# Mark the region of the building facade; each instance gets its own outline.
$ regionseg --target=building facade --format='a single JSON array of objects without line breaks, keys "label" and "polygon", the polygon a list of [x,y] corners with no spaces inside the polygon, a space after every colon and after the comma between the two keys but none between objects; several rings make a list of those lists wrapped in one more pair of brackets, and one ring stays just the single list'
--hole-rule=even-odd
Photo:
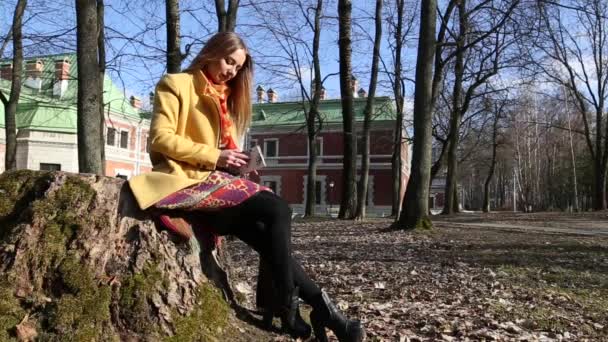
[{"label": "building facade", "polygon": [[[308,182],[307,169],[309,152],[304,112],[308,109],[300,102],[278,102],[276,94],[269,89],[268,102],[254,104],[252,124],[247,141],[248,146],[259,145],[265,156],[267,167],[259,171],[261,184],[271,187],[274,191],[288,201],[295,212],[303,214],[305,205],[306,187]],[[339,207],[342,192],[343,140],[342,112],[340,99],[321,100],[319,110],[321,114],[322,128],[317,137],[316,146],[318,158],[316,194],[316,213],[322,215],[329,213],[335,215]],[[393,151],[395,112],[392,99],[386,97],[377,97],[370,135],[370,163],[367,214],[377,216],[387,216],[391,213],[393,180],[391,159]],[[361,167],[363,112],[366,101],[365,94],[360,92],[358,97],[354,99],[354,112],[358,139],[357,178]],[[409,179],[410,153],[409,145],[403,142],[402,151],[402,190],[405,191],[405,185]],[[264,91],[258,87],[258,92]]]},{"label": "building facade", "polygon": [[[77,141],[76,133],[77,117],[77,71],[75,54],[55,55],[26,58],[24,62],[23,84],[16,114],[17,128],[17,152],[16,161],[18,169],[47,170],[60,170],[78,173]],[[106,175],[128,178],[139,173],[149,171],[151,167],[147,151],[147,139],[150,122],[150,113],[141,110],[141,100],[134,96],[128,97],[112,83],[107,75],[104,80],[104,133],[106,162],[105,171]],[[0,61],[0,90],[6,95],[10,94],[12,65],[9,60]],[[0,106],[0,172],[4,172],[5,135],[4,106]]]}]

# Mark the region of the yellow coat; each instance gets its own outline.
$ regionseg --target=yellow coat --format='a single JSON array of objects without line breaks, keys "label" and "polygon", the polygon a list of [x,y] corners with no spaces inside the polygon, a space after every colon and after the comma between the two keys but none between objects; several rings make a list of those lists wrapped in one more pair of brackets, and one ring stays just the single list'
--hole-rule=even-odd
[{"label": "yellow coat", "polygon": [[[218,99],[211,94],[211,86],[201,70],[190,72],[165,75],[159,82],[156,88],[153,114],[150,131],[150,156],[153,167],[152,172],[135,176],[129,180],[130,187],[141,209],[146,209],[170,194],[187,187],[202,182],[214,170],[221,151],[219,147],[220,129],[220,107]],[[237,137],[233,124],[231,135]]]}]

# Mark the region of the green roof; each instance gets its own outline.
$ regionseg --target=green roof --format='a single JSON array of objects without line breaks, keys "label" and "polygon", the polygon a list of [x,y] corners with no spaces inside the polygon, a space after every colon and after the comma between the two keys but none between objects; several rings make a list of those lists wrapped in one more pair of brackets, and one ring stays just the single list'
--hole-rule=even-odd
[{"label": "green roof", "polygon": [[[40,77],[42,82],[39,90],[23,85],[21,91],[17,113],[17,128],[22,129],[26,128],[47,131],[76,133],[77,101],[77,68],[76,53],[44,56],[38,56],[24,59],[24,71],[27,61],[41,60],[43,64],[43,70]],[[130,105],[130,101],[121,90],[114,85],[110,78],[106,75],[104,79],[104,110],[107,114],[108,108],[111,112],[118,113],[136,119],[147,118],[149,113],[139,111]],[[61,98],[53,96],[53,87],[55,80],[55,63],[59,60],[64,60],[70,63],[67,89]],[[0,90],[4,92],[8,98],[10,92],[11,82],[0,78]],[[4,106],[0,106],[0,127],[5,127],[4,114]],[[10,59],[0,60],[0,64],[12,63]],[[25,71],[22,77],[22,85],[25,81]]]},{"label": "green roof", "polygon": [[[258,103],[253,105],[252,122],[252,127],[261,126],[300,125],[305,123],[305,112],[309,107],[308,102],[304,103],[300,102],[278,102],[276,103]],[[342,108],[340,99],[321,100],[319,104],[319,109],[322,119],[325,124],[334,123],[342,123]],[[393,100],[388,97],[376,97],[374,106],[375,110],[373,121],[394,121],[396,117]],[[366,104],[367,98],[353,98],[355,121],[364,121],[364,109]]]}]

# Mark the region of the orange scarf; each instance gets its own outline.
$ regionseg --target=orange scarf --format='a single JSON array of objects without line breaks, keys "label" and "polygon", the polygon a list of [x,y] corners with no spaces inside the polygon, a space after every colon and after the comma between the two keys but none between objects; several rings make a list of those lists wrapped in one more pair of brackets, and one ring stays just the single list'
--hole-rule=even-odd
[{"label": "orange scarf", "polygon": [[238,147],[230,133],[230,130],[233,124],[230,114],[227,107],[227,100],[230,94],[230,88],[225,84],[215,84],[205,71],[204,74],[208,81],[207,94],[215,97],[219,100],[220,106],[220,131],[221,136],[219,149],[237,149]]}]

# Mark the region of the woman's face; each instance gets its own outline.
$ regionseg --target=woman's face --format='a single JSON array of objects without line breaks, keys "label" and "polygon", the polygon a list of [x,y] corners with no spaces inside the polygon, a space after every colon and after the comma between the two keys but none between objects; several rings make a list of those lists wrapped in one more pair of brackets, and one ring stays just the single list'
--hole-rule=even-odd
[{"label": "woman's face", "polygon": [[218,61],[214,61],[208,64],[206,68],[207,75],[211,78],[214,83],[219,84],[223,84],[234,78],[242,67],[246,60],[246,52],[242,49],[238,49]]}]

